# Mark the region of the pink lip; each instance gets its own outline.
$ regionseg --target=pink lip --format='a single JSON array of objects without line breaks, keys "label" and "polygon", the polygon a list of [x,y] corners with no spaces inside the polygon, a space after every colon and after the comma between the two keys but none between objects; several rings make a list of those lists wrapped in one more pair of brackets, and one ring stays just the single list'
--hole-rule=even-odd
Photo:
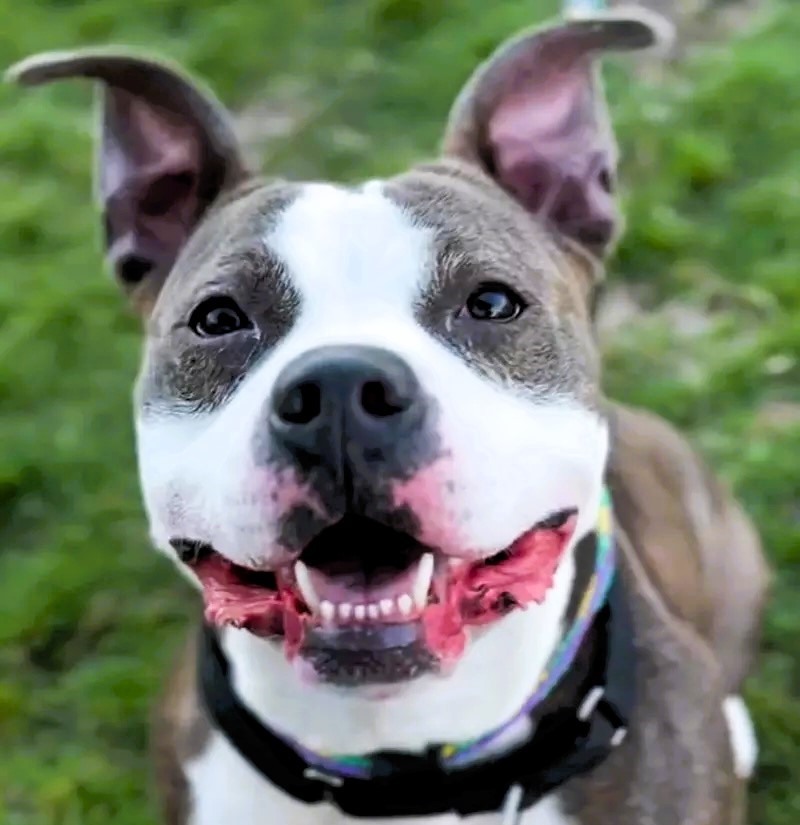
[{"label": "pink lip", "polygon": [[507,559],[495,565],[481,563],[466,565],[453,571],[438,601],[427,608],[423,616],[426,640],[430,648],[440,659],[452,661],[462,653],[467,642],[466,627],[484,625],[495,621],[515,608],[523,608],[533,603],[541,603],[552,585],[554,576],[578,520],[573,515],[563,526],[550,530],[531,530],[519,538],[509,549]]},{"label": "pink lip", "polygon": [[[411,612],[403,613],[398,610],[398,599],[412,589],[417,563],[383,581],[373,581],[368,584],[354,571],[340,577],[311,568],[307,570],[318,599],[332,605],[352,604],[354,609],[346,615],[321,615],[319,603],[313,611],[306,602],[291,570],[282,568],[274,579],[274,586],[265,586],[265,580],[248,581],[253,575],[213,552],[192,566],[203,586],[206,618],[211,623],[245,628],[260,636],[282,637],[287,655],[291,660],[301,648],[308,627],[421,622],[426,645],[443,664],[453,663],[463,652],[467,641],[467,627],[490,624],[512,610],[543,601],[552,584],[554,575],[576,525],[574,516],[558,527],[532,529],[516,540],[500,558],[452,566],[438,563],[424,609],[416,605]],[[380,613],[356,615],[354,607],[359,604],[378,605]],[[380,610],[380,603],[393,600],[393,609]]]}]

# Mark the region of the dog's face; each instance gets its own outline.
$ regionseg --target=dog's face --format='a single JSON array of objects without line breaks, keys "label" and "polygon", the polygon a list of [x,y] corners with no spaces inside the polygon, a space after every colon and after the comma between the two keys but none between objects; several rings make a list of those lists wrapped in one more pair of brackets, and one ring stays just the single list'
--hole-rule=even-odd
[{"label": "dog's face", "polygon": [[[420,620],[434,596],[461,568],[474,579],[485,560],[528,542],[544,589],[581,515],[593,517],[604,465],[605,433],[597,403],[596,368],[585,303],[574,264],[506,195],[482,178],[445,165],[350,189],[325,185],[265,186],[233,202],[197,232],[167,283],[153,312],[137,397],[137,431],[142,485],[156,543],[173,554],[174,539],[199,541],[239,567],[269,571],[276,578],[260,580],[269,593],[290,592],[266,611],[263,588],[231,596],[232,580],[221,584],[216,556],[190,560],[207,589],[210,611],[264,633],[290,633],[289,648],[300,645],[327,679],[401,679],[435,665],[462,637],[461,623],[453,630]],[[384,664],[372,650],[331,656],[330,647],[384,644],[393,651]],[[297,617],[309,632],[286,627],[287,598],[301,600]],[[209,241],[221,222],[235,228],[222,243]],[[398,657],[395,649],[408,643],[415,653]],[[459,612],[476,611],[466,593]]]},{"label": "dog's face", "polygon": [[305,677],[347,686],[398,682],[455,665],[467,644],[480,644],[481,626],[504,622],[507,614],[556,598],[555,616],[563,614],[570,587],[552,588],[578,537],[592,528],[602,484],[607,445],[589,311],[593,277],[618,228],[612,193],[615,159],[591,60],[596,52],[650,45],[654,31],[640,19],[605,20],[528,33],[505,47],[477,72],[453,109],[441,160],[391,179],[352,186],[258,182],[247,175],[225,116],[211,100],[169,69],[139,59],[105,55],[50,56],[22,66],[18,74],[30,83],[80,74],[106,82],[100,182],[110,255],[118,275],[147,319],[144,359],[135,395],[140,477],[155,544],[175,559],[205,593],[207,619],[279,640]]}]

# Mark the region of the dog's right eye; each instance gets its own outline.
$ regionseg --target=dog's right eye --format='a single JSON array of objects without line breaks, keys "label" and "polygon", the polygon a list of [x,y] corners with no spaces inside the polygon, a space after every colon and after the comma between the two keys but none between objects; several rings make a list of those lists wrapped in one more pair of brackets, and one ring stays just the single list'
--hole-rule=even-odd
[{"label": "dog's right eye", "polygon": [[481,321],[507,322],[515,320],[527,308],[524,299],[508,286],[497,283],[489,283],[483,285],[470,294],[463,311],[476,320]]},{"label": "dog's right eye", "polygon": [[189,326],[195,334],[201,337],[217,337],[230,334],[243,329],[248,329],[252,327],[252,323],[234,300],[226,296],[218,296],[207,299],[195,308],[189,320]]}]

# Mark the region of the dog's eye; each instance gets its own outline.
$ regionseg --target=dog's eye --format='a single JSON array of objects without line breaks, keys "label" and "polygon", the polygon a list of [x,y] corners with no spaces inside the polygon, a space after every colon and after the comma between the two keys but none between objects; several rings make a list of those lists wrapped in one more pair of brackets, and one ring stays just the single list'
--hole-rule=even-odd
[{"label": "dog's eye", "polygon": [[484,321],[507,322],[515,319],[526,309],[526,302],[514,290],[502,284],[493,283],[482,285],[469,296],[465,305],[466,312],[474,319]]},{"label": "dog's eye", "polygon": [[195,334],[204,337],[216,337],[230,334],[239,330],[251,328],[252,324],[245,314],[232,298],[224,296],[208,298],[195,308],[189,320],[189,326]]}]

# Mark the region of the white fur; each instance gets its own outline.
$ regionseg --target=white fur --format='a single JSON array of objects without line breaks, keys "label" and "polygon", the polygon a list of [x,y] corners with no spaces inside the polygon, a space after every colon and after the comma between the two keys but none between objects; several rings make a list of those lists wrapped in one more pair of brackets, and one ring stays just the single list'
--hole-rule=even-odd
[{"label": "white fur", "polygon": [[[479,634],[448,677],[427,676],[399,687],[379,700],[362,691],[303,684],[278,647],[242,631],[226,630],[223,641],[232,664],[237,691],[256,715],[313,749],[355,753],[385,748],[418,750],[435,741],[459,741],[482,734],[514,715],[531,691],[558,638],[574,575],[573,543],[594,526],[598,511],[607,446],[606,426],[598,415],[565,398],[541,397],[500,377],[491,380],[433,338],[414,319],[414,305],[432,272],[432,236],[385,196],[378,182],[356,192],[312,184],[287,210],[264,242],[283,259],[287,274],[301,298],[300,316],[290,332],[250,373],[231,399],[210,415],[189,415],[177,410],[138,416],[137,429],[141,479],[154,541],[168,553],[170,535],[204,538],[235,562],[277,563],[277,507],[263,493],[263,485],[275,483],[254,465],[251,444],[256,429],[264,427],[263,407],[283,366],[302,353],[327,344],[358,344],[385,347],[403,358],[440,406],[439,427],[452,458],[443,470],[453,490],[421,517],[423,528],[447,551],[484,555],[502,549],[543,517],[568,506],[581,508],[577,531],[544,603],[510,615]],[[276,795],[273,808],[265,803],[266,787],[218,736],[190,770],[193,785],[203,790],[203,804],[194,825],[224,822],[338,823],[344,820],[290,805]],[[567,821],[551,799],[524,818],[531,825],[565,825]],[[450,817],[426,820],[427,824],[452,822]],[[474,823],[497,822],[496,818],[476,817]]]},{"label": "white fur", "polygon": [[[326,825],[385,825],[390,822],[394,825],[457,825],[465,822],[471,825],[500,825],[500,815],[495,813],[482,814],[462,819],[453,814],[422,818],[374,819],[356,819],[345,817],[329,806],[309,806],[301,804],[282,793],[267,782],[246,762],[219,733],[215,733],[207,748],[185,767],[194,803],[189,825],[234,825]],[[550,794],[525,813],[519,825],[577,825],[577,821],[564,813],[557,798]],[[196,805],[198,797],[203,801]]]},{"label": "white fur", "polygon": [[758,742],[753,723],[747,707],[742,697],[734,694],[725,698],[723,702],[723,712],[728,726],[736,776],[742,779],[748,779],[752,776],[758,757]]}]

